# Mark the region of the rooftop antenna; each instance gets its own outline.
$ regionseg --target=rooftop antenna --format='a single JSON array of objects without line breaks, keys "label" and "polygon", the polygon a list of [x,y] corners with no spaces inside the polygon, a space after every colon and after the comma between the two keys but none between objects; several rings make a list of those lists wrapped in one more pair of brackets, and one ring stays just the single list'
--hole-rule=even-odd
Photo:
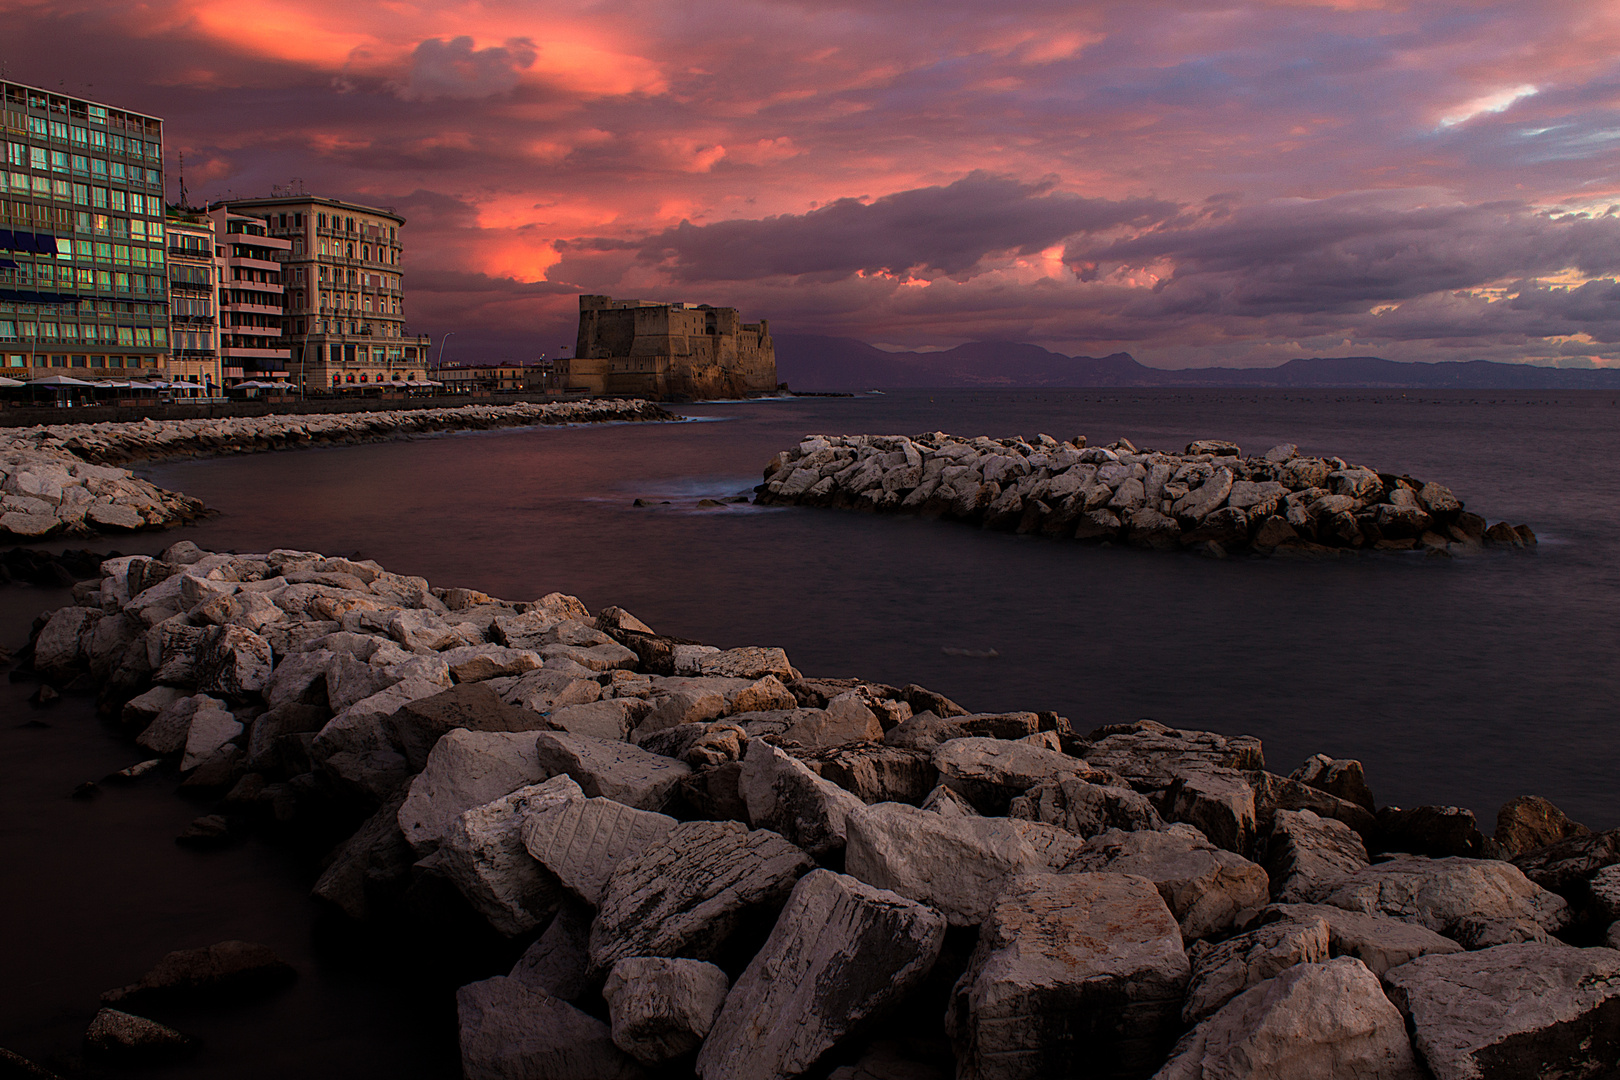
[{"label": "rooftop antenna", "polygon": [[179,186],[180,204],[182,208],[189,209],[190,206],[188,196],[188,192],[184,176],[184,155],[183,151],[178,151],[178,158],[179,174],[178,172]]}]

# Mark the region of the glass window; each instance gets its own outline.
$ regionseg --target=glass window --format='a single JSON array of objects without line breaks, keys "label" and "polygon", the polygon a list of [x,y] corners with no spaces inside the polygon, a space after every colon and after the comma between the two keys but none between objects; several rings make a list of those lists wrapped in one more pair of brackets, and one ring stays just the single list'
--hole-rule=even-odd
[{"label": "glass window", "polygon": [[[97,105],[88,105],[87,112],[90,123],[105,125],[107,118],[107,112],[105,108]],[[92,135],[97,134],[92,131]]]},{"label": "glass window", "polygon": [[[72,185],[73,189],[73,202],[79,205],[89,205],[89,186],[76,183]],[[84,227],[88,228],[88,222]]]},{"label": "glass window", "polygon": [[53,197],[61,201],[69,201],[71,198],[73,186],[70,181],[64,180],[53,180],[52,189]]},{"label": "glass window", "polygon": [[73,171],[80,173],[88,172],[89,164],[88,156],[76,154],[71,156],[71,163]]},{"label": "glass window", "polygon": [[120,211],[127,211],[127,197],[126,192],[118,189],[110,189],[111,208]]},{"label": "glass window", "polygon": [[90,145],[95,148],[105,149],[107,144],[106,139],[106,132],[99,130],[92,130],[89,132],[90,138]]},{"label": "glass window", "polygon": [[69,167],[70,155],[64,151],[51,150],[50,157],[51,170],[55,172],[69,172]]},{"label": "glass window", "polygon": [[47,151],[43,148],[39,147],[29,147],[30,162],[30,166],[34,169],[43,171],[47,169],[48,165]]},{"label": "glass window", "polygon": [[[98,186],[91,189],[91,206],[99,208],[108,208],[108,188]],[[105,215],[97,215],[98,222],[105,222]],[[104,225],[98,224],[98,228],[104,229]]]},{"label": "glass window", "polygon": [[134,328],[130,327],[117,327],[117,340],[119,345],[129,347],[134,345]]},{"label": "glass window", "polygon": [[107,163],[104,159],[98,158],[92,158],[90,161],[90,170],[93,175],[104,178],[107,174]]},{"label": "glass window", "polygon": [[85,145],[88,141],[88,130],[80,126],[74,126],[71,131],[71,138],[72,142],[78,145]]},{"label": "glass window", "polygon": [[48,130],[46,119],[29,116],[27,123],[27,129],[32,134],[42,136],[47,136]]},{"label": "glass window", "polygon": [[126,180],[126,173],[124,164],[122,162],[114,161],[110,163],[110,174],[113,181],[120,182]]},{"label": "glass window", "polygon": [[57,139],[64,141],[68,141],[68,125],[62,122],[52,120],[48,125],[50,138]]},{"label": "glass window", "polygon": [[31,187],[33,195],[40,198],[49,198],[51,193],[51,185],[48,177],[31,177]]},{"label": "glass window", "polygon": [[113,152],[121,154],[124,152],[124,137],[116,135],[110,135],[110,144]]},{"label": "glass window", "polygon": [[10,142],[7,146],[7,160],[10,165],[24,168],[27,164],[27,147],[23,144]]},{"label": "glass window", "polygon": [[135,344],[139,347],[151,347],[152,343],[152,332],[150,328],[139,327],[135,329]]}]

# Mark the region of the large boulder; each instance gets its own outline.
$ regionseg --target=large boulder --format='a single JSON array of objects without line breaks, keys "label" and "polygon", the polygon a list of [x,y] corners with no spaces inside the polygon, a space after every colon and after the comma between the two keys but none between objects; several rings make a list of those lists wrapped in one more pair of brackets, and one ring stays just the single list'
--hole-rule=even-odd
[{"label": "large boulder", "polygon": [[885,803],[861,807],[847,815],[846,872],[877,888],[887,889],[941,911],[953,926],[968,926],[980,924],[1015,873],[1055,870],[1065,862],[1066,849],[1053,859],[1038,846],[1044,832],[1064,835],[1060,830],[1029,823],[982,817],[950,816],[898,803]]},{"label": "large boulder", "polygon": [[465,1080],[642,1080],[648,1075],[641,1066],[613,1043],[610,1026],[571,1005],[504,975],[463,986],[456,992],[462,1070]]},{"label": "large boulder", "polygon": [[1266,924],[1216,943],[1197,941],[1187,950],[1193,971],[1181,1014],[1184,1023],[1195,1024],[1216,1012],[1239,993],[1298,964],[1321,963],[1329,959],[1330,938],[1327,922],[1318,916],[1297,920],[1283,920]]},{"label": "large boulder", "polygon": [[486,804],[523,787],[544,781],[552,774],[540,765],[531,735],[519,732],[477,731],[456,728],[435,743],[422,771],[411,780],[408,793],[399,811],[399,826],[407,841],[422,855],[435,851],[452,821],[465,811]]},{"label": "large boulder", "polygon": [[748,646],[703,655],[696,665],[701,675],[756,680],[768,675],[776,676],[780,681],[789,681],[797,677],[797,672],[792,668],[783,649]]},{"label": "large boulder", "polygon": [[1375,975],[1355,958],[1342,957],[1323,963],[1302,963],[1245,991],[1183,1038],[1154,1080],[1209,1080],[1216,1077],[1264,1077],[1268,1080],[1320,1080],[1333,1077],[1354,1077],[1358,1080],[1422,1080],[1400,1013],[1386,998]]},{"label": "large boulder", "polygon": [[1500,861],[1457,858],[1430,859],[1412,856],[1393,859],[1350,874],[1319,898],[1322,903],[1360,912],[1384,914],[1411,921],[1452,938],[1471,948],[1521,941],[1546,941],[1547,935],[1564,928],[1570,921],[1570,907],[1564,899],[1536,885],[1515,867]]},{"label": "large boulder", "polygon": [[1290,779],[1301,782],[1359,806],[1370,813],[1376,812],[1376,803],[1366,781],[1362,763],[1354,759],[1335,759],[1319,753],[1310,758],[1290,775]]},{"label": "large boulder", "polygon": [[599,902],[602,889],[614,868],[626,858],[634,856],[659,843],[678,822],[665,815],[639,810],[602,797],[568,800],[531,815],[523,823],[521,834],[526,851],[573,893],[592,906]]},{"label": "large boulder", "polygon": [[609,1007],[614,1044],[644,1064],[656,1067],[695,1052],[711,1030],[725,1002],[730,984],[724,970],[707,962],[677,958],[643,957],[619,960],[608,977],[601,994]]},{"label": "large boulder", "polygon": [[934,747],[954,739],[979,737],[1014,741],[1041,731],[1041,718],[1034,712],[975,714],[956,714],[947,718],[932,711],[920,711],[887,732],[882,739],[887,746],[932,751]]},{"label": "large boulder", "polygon": [[584,797],[577,784],[563,775],[537,785],[521,788],[490,803],[466,811],[453,820],[442,839],[437,857],[438,871],[457,887],[472,907],[498,931],[512,937],[539,928],[556,910],[563,894],[558,880],[526,852],[521,835],[524,819],[562,802]]},{"label": "large boulder", "polygon": [[188,726],[181,771],[189,771],[200,766],[243,732],[243,726],[232,713],[212,703],[214,699],[199,695],[199,704]]},{"label": "large boulder", "polygon": [[1322,818],[1309,810],[1295,811],[1282,810],[1275,814],[1262,863],[1271,881],[1272,899],[1285,903],[1309,902],[1324,892],[1342,876],[1366,868],[1370,861],[1361,837],[1347,825],[1337,820]]},{"label": "large boulder", "polygon": [[902,999],[930,973],[943,945],[947,923],[937,911],[840,874],[818,869],[799,880],[765,944],[736,982],[697,1060],[697,1072],[706,1080],[749,1080],[756,1077],[795,1077],[805,1072],[863,1021]]},{"label": "large boulder", "polygon": [[1355,956],[1377,975],[1423,955],[1463,952],[1463,947],[1453,940],[1417,924],[1382,915],[1353,912],[1328,905],[1306,904],[1278,904],[1269,906],[1259,914],[1258,921],[1279,920],[1287,922],[1309,921],[1319,919],[1327,924],[1329,948],[1331,956]]},{"label": "large boulder", "polygon": [[333,905],[353,919],[364,919],[390,891],[407,877],[418,856],[404,836],[398,822],[399,811],[407,793],[401,789],[336,850],[312,890],[312,894]]},{"label": "large boulder", "polygon": [[1227,736],[1212,732],[1173,729],[1150,719],[1127,725],[1106,727],[1094,733],[1092,742],[1083,752],[1084,758],[1093,765],[1125,777],[1139,790],[1162,790],[1168,787],[1175,775],[1218,768],[1241,770],[1265,769],[1260,740],[1248,735]]},{"label": "large boulder", "polygon": [[805,764],[760,739],[749,742],[738,779],[738,791],[744,802],[751,826],[776,831],[818,859],[844,848],[846,839],[846,820],[850,812],[865,805],[859,798],[811,771]]},{"label": "large boulder", "polygon": [[1162,829],[1165,824],[1147,798],[1130,788],[1090,782],[1075,776],[1040,783],[1009,803],[1008,815],[1014,818],[1040,822],[1062,828],[1083,838],[1095,836],[1109,829],[1129,831]]},{"label": "large boulder", "polygon": [[[85,1033],[85,1045],[94,1053],[123,1063],[148,1065],[180,1059],[193,1053],[199,1045],[199,1040],[150,1019],[119,1010],[103,1008],[96,1013]],[[11,1069],[16,1063],[0,1056],[0,1065],[6,1065],[8,1074],[44,1078],[56,1075],[34,1067],[27,1071]],[[23,516],[18,514],[7,514],[0,518],[0,527],[12,527],[10,519]]]},{"label": "large boulder", "polygon": [[933,751],[933,762],[942,782],[964,796],[984,814],[1005,815],[1010,801],[1042,782],[1069,776],[1098,780],[1104,779],[1100,771],[1081,760],[1060,752],[1026,742],[978,737],[964,737],[942,743]]},{"label": "large boulder", "polygon": [[481,682],[464,683],[435,694],[407,702],[387,720],[393,737],[413,770],[422,770],[439,739],[448,732],[458,729],[479,732],[516,732],[544,730],[547,726],[546,718],[535,712],[505,703],[491,688]]},{"label": "large boulder", "polygon": [[660,811],[668,806],[682,779],[691,773],[690,766],[625,743],[562,732],[543,732],[536,737],[534,746],[541,766],[551,774],[566,774],[572,776],[588,796],[603,797],[643,810]]},{"label": "large boulder", "polygon": [[167,954],[135,984],[106,992],[102,996],[102,1004],[123,1005],[181,998],[219,1001],[254,997],[292,982],[297,973],[268,946],[237,940],[230,940],[208,946],[174,951]]},{"label": "large boulder", "polygon": [[833,782],[866,803],[897,802],[919,804],[938,783],[938,774],[927,752],[872,744],[855,744],[814,751],[796,752],[795,756],[820,777]]},{"label": "large boulder", "polygon": [[587,979],[589,930],[595,912],[580,900],[565,898],[544,932],[525,951],[510,971],[511,977],[550,996],[572,1002],[580,1000],[592,989]]},{"label": "large boulder", "polygon": [[1536,796],[1522,796],[1511,800],[1499,809],[1493,838],[1508,859],[1523,855],[1573,837],[1590,834],[1590,829],[1572,820],[1547,799]]},{"label": "large boulder", "polygon": [[100,608],[70,607],[57,608],[35,638],[33,667],[45,679],[61,683],[68,681],[86,666],[86,655],[82,643],[84,638],[104,616]]},{"label": "large boulder", "polygon": [[608,879],[590,935],[590,958],[593,977],[603,978],[619,960],[639,956],[667,956],[711,960],[721,955],[730,938],[744,922],[774,915],[798,879],[813,866],[807,854],[777,834],[766,830],[749,831],[739,823],[699,821],[681,824],[670,830],[660,844],[620,862]]},{"label": "large boulder", "polygon": [[1151,883],[1134,876],[1110,874],[1032,874],[1016,877],[990,910],[967,968],[955,986],[946,1023],[956,1053],[959,1076],[983,1080],[1040,1080],[1055,1076],[1147,1076],[1174,1040],[1189,969],[1176,921]]},{"label": "large boulder", "polygon": [[1620,828],[1595,833],[1579,834],[1513,858],[1513,864],[1529,879],[1542,887],[1566,896],[1575,895],[1592,875],[1603,868],[1620,863]]},{"label": "large boulder", "polygon": [[263,690],[266,686],[272,673],[273,659],[270,643],[264,638],[242,626],[227,625],[211,628],[201,641],[195,665],[196,683],[199,691],[239,699]]},{"label": "large boulder", "polygon": [[1474,814],[1465,808],[1446,806],[1421,806],[1412,808],[1385,807],[1378,812],[1376,819],[1376,833],[1373,838],[1374,850],[1382,852],[1399,852],[1438,858],[1453,856],[1478,859],[1494,857],[1497,853],[1496,845],[1479,830]]},{"label": "large boulder", "polygon": [[1594,1077],[1610,1075],[1620,1057],[1620,952],[1604,948],[1575,949],[1558,945],[1507,944],[1476,952],[1422,957],[1384,974],[1389,996],[1408,1022],[1415,1047],[1436,1080],[1515,1080],[1526,1077]]},{"label": "large boulder", "polygon": [[1262,867],[1218,847],[1188,825],[1174,825],[1162,831],[1125,832],[1112,829],[1088,840],[1082,850],[1064,869],[1071,872],[1102,872],[1136,875],[1153,882],[1175,916],[1187,941],[1219,934],[1231,928],[1241,912],[1262,907],[1269,901],[1269,881]]}]

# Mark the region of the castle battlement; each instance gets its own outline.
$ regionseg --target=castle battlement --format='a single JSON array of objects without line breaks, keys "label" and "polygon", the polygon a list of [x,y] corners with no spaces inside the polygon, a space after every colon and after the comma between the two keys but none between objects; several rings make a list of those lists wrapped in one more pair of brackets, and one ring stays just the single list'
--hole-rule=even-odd
[{"label": "castle battlement", "polygon": [[574,358],[557,362],[566,387],[581,388],[595,394],[633,394],[659,400],[740,397],[774,392],[777,385],[773,345],[767,320],[744,324],[737,308],[681,303],[664,303],[587,294],[580,297],[580,323]]}]

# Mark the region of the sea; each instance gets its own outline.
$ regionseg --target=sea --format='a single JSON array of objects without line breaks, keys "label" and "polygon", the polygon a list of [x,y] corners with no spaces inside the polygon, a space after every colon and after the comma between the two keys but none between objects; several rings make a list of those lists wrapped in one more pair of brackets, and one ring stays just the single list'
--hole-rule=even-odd
[{"label": "sea", "polygon": [[[660,632],[724,646],[780,645],[803,674],[924,685],[974,711],[1057,710],[1081,730],[1142,719],[1262,738],[1268,769],[1285,775],[1315,753],[1360,759],[1379,804],[1466,806],[1490,832],[1499,805],[1520,794],[1543,795],[1592,828],[1620,827],[1620,393],[1606,391],[1218,390],[951,390],[676,405],[686,422],[468,432],[378,444],[153,464],[137,470],[157,484],[201,498],[218,513],[182,530],[98,542],[133,554],[188,538],[207,549],[249,552],[284,546],[379,560],[386,568],[519,601],[562,590],[597,608],[620,605]],[[71,800],[75,786],[140,759],[137,747],[95,719],[92,701],[73,695],[36,710],[27,683],[0,684],[7,721],[0,729],[0,926],[0,1045],[98,1076],[77,1047],[101,991],[134,981],[167,950],[237,937],[272,944],[302,972],[294,988],[250,1010],[199,1009],[174,1018],[205,1040],[198,1057],[152,1076],[456,1076],[453,1000],[439,970],[415,971],[411,940],[353,942],[306,898],[316,867],[257,840],[214,854],[176,848],[172,837],[206,807],[176,795],[171,778]],[[972,436],[1048,435],[1177,451],[1194,438],[1226,438],[1257,454],[1278,443],[1449,486],[1476,514],[1533,528],[1538,547],[1449,558],[1403,553],[1315,561],[1157,553],[984,531],[962,523],[745,503],[770,457],[810,434],[935,432]],[[22,645],[38,612],[70,601],[64,590],[0,589],[0,645]]]}]

